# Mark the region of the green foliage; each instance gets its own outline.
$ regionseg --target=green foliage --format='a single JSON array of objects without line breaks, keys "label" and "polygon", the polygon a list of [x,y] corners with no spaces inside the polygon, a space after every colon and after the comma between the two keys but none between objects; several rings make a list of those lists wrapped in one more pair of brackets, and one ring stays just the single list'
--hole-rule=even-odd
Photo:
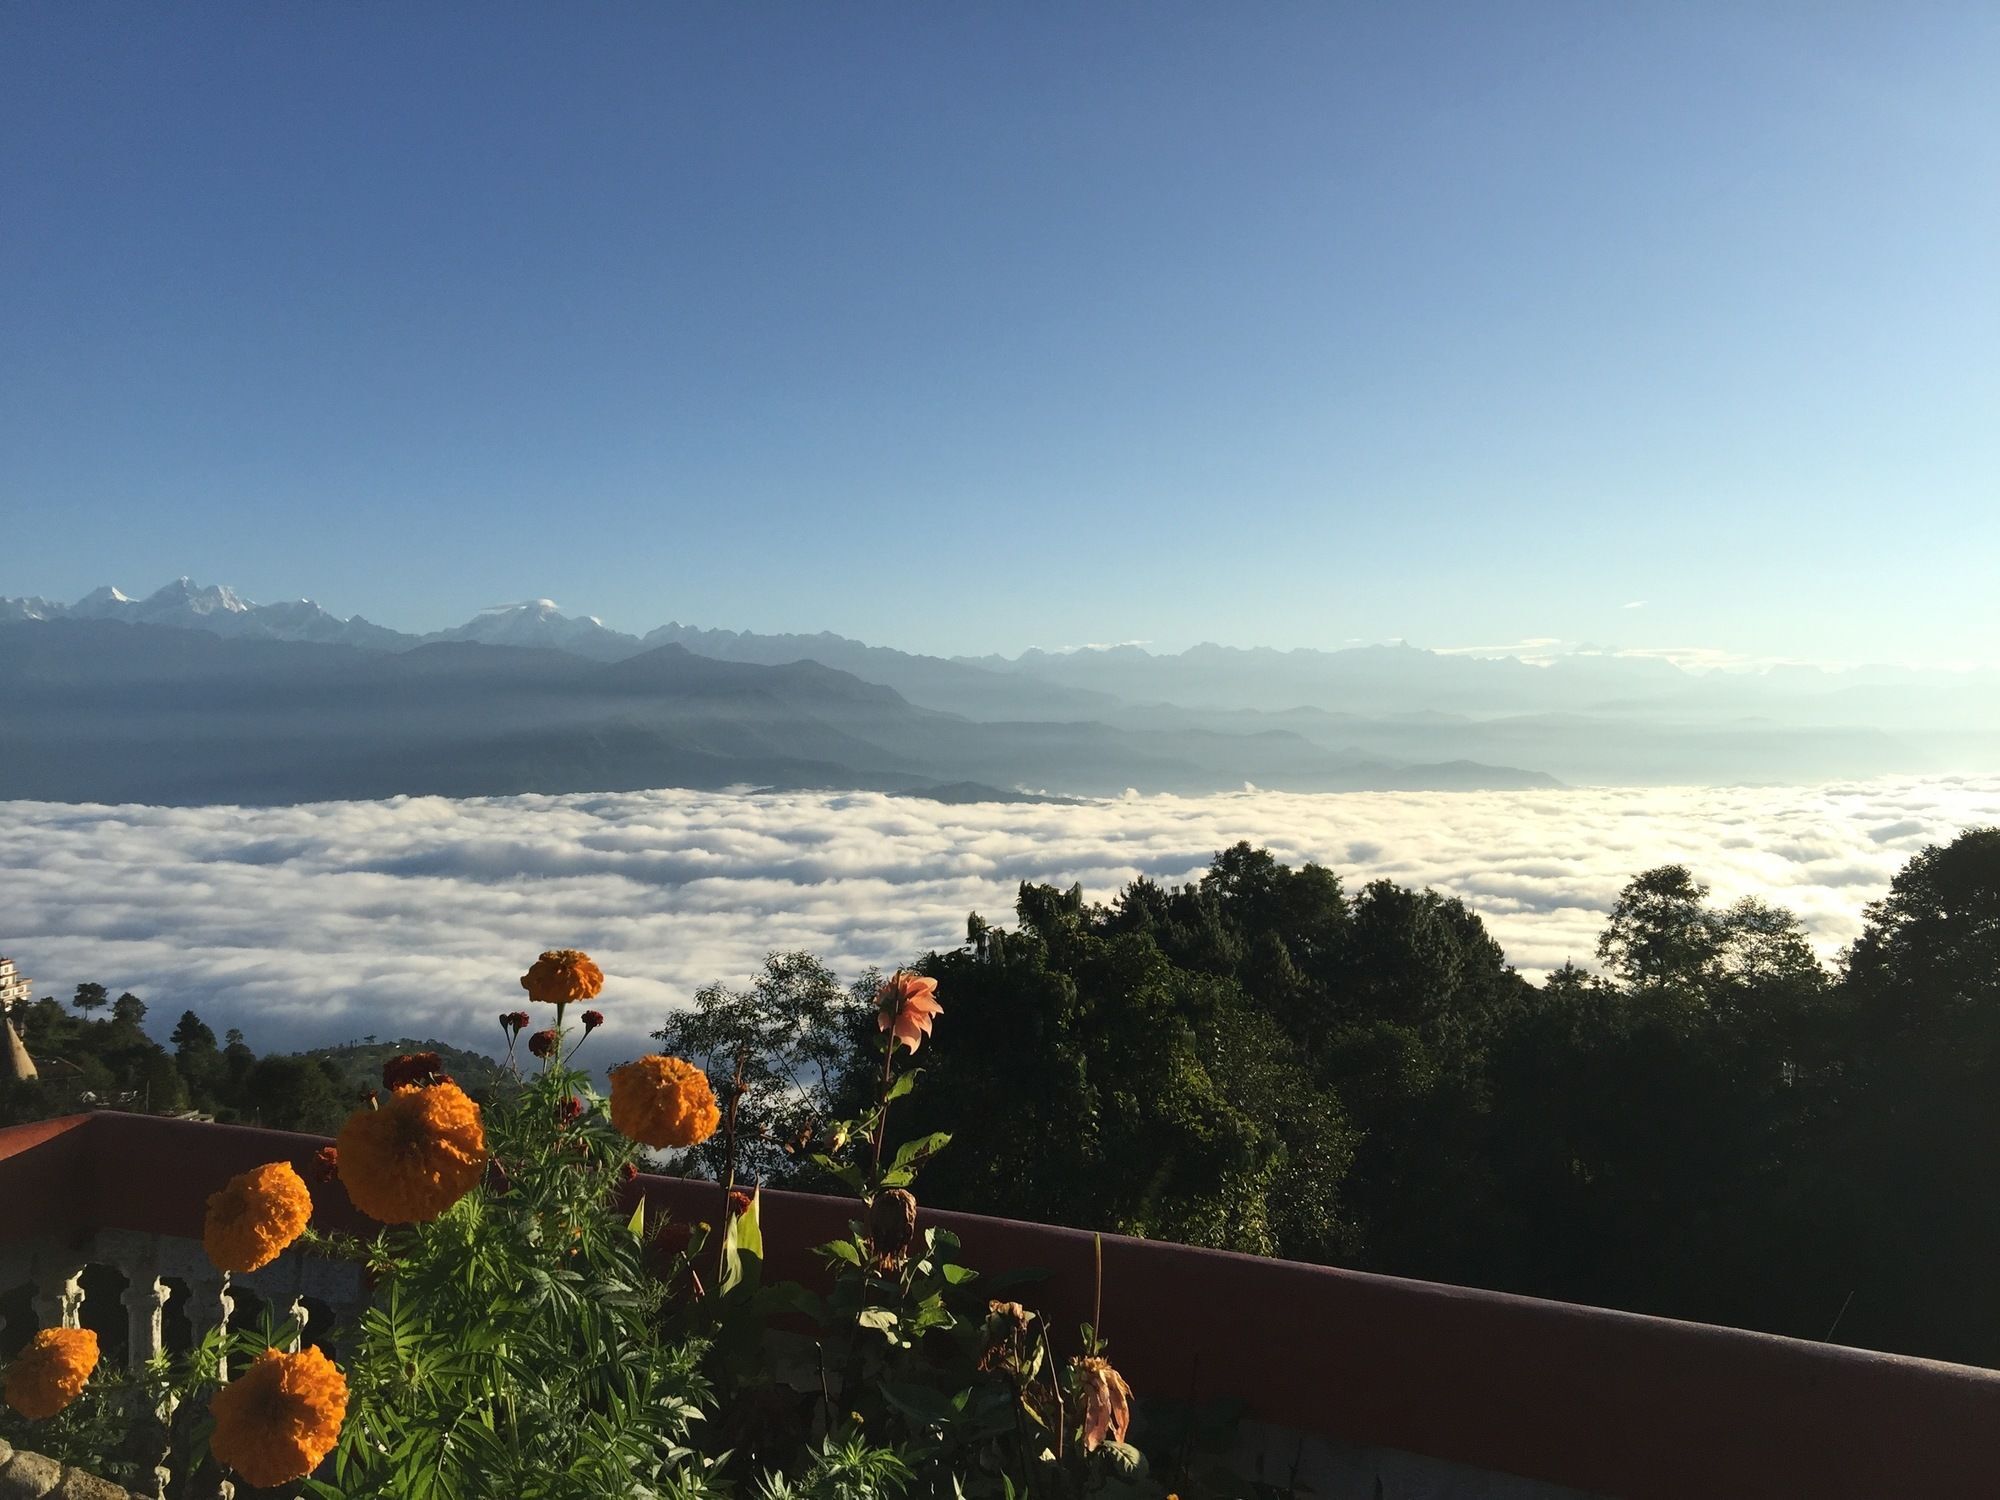
[{"label": "green foliage", "polygon": [[[851,989],[843,989],[834,974],[808,952],[772,953],[748,989],[734,990],[716,983],[699,990],[690,1009],[675,1013],[653,1036],[664,1052],[690,1060],[705,1069],[718,1098],[727,1102],[740,1066],[742,1085],[735,1142],[738,1173],[746,1179],[771,1182],[810,1181],[808,1146],[832,1117],[842,1078],[869,1017],[876,975],[863,976]],[[726,1142],[718,1136],[697,1153],[713,1177],[723,1177]]]}]

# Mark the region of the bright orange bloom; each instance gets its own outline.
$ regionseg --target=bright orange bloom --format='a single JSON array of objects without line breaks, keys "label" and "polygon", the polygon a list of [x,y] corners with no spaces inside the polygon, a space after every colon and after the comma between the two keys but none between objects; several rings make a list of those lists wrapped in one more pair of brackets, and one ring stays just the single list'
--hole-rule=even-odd
[{"label": "bright orange bloom", "polygon": [[561,1005],[576,1001],[596,998],[602,990],[604,976],[599,966],[580,950],[551,950],[543,952],[519,982],[535,1002]]},{"label": "bright orange bloom", "polygon": [[99,1360],[98,1335],[84,1328],[57,1327],[41,1329],[8,1367],[4,1387],[5,1401],[28,1420],[43,1420],[58,1414],[80,1394]]},{"label": "bright orange bloom", "polygon": [[446,1082],[423,1088],[400,1088],[380,1108],[357,1110],[344,1125],[337,1142],[338,1173],[352,1201],[362,1212],[385,1223],[425,1222],[435,1219],[478,1183],[486,1165],[486,1150],[480,1108],[454,1083]]},{"label": "bright orange bloom", "polygon": [[1089,1356],[1075,1360],[1084,1399],[1083,1438],[1087,1450],[1093,1450],[1109,1437],[1112,1441],[1123,1442],[1130,1423],[1131,1390],[1123,1377],[1101,1356]]},{"label": "bright orange bloom", "polygon": [[344,1375],[319,1349],[309,1346],[294,1355],[269,1349],[250,1368],[217,1391],[210,1404],[215,1424],[210,1446],[214,1456],[254,1487],[265,1488],[295,1481],[313,1472],[335,1447],[346,1412],[348,1392]]},{"label": "bright orange bloom", "polygon": [[304,1232],[312,1211],[312,1200],[305,1182],[288,1162],[272,1162],[236,1176],[208,1198],[202,1243],[212,1263],[221,1271],[243,1273],[254,1271],[270,1263]]},{"label": "bright orange bloom", "polygon": [[628,1139],[655,1148],[692,1146],[709,1138],[720,1123],[720,1109],[704,1072],[686,1061],[653,1053],[611,1070],[611,1122]]},{"label": "bright orange bloom", "polygon": [[912,1052],[917,1050],[923,1038],[931,1033],[933,1019],[942,1009],[935,999],[937,981],[899,970],[877,990],[877,1030],[892,1031],[897,1042],[905,1043]]}]

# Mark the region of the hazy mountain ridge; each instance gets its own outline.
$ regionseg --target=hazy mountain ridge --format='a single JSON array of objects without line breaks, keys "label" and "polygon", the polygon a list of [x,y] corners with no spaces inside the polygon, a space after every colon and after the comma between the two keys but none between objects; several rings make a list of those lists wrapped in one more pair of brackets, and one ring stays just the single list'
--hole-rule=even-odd
[{"label": "hazy mountain ridge", "polygon": [[[668,623],[639,638],[539,599],[485,610],[461,626],[420,636],[333,614],[306,600],[259,606],[230,589],[180,579],[142,600],[102,587],[69,606],[36,597],[0,600],[0,620],[24,624],[128,624],[263,647],[311,643],[405,664],[382,679],[447,678],[452,691],[528,692],[509,730],[530,736],[513,757],[543,780],[574,781],[526,708],[557,668],[539,657],[603,667],[651,663],[597,679],[572,760],[625,787],[648,761],[634,736],[660,736],[659,701],[687,699],[671,733],[673,778],[898,788],[938,781],[1071,793],[1139,787],[1200,791],[1243,782],[1317,789],[1515,784],[1517,766],[1593,784],[1760,782],[1977,771],[2000,759],[2000,673],[1782,666],[1740,671],[1688,671],[1663,658],[1584,648],[1543,661],[1384,644],[1339,650],[1239,648],[1207,643],[1173,654],[1134,645],[953,659],[904,652],[833,634],[761,634]],[[778,701],[816,718],[811,693],[836,678],[876,685],[894,697],[897,732],[776,731]],[[758,684],[698,677],[687,663],[663,666],[662,646],[698,661],[793,671]],[[43,665],[105,683],[119,678],[118,636],[99,642],[99,658]],[[364,670],[329,657],[285,665],[301,682]],[[263,670],[248,654],[209,667],[228,676]],[[17,641],[14,673],[35,674],[36,649]],[[146,656],[188,655],[195,646],[149,641]],[[984,725],[982,736],[943,727],[926,713]],[[212,706],[222,714],[247,691],[240,683]],[[649,721],[636,729],[605,721],[632,712]],[[698,698],[711,705],[699,726],[686,709]],[[496,702],[481,702],[478,714],[507,719]]]},{"label": "hazy mountain ridge", "polygon": [[965,793],[964,784],[1105,795],[1129,788],[1194,793],[1254,783],[1303,790],[1548,785],[1549,777],[1503,767],[1423,766],[1331,749],[1287,731],[1232,736],[1204,729],[1159,731],[1076,721],[982,723],[911,704],[892,689],[810,661],[773,666],[712,660],[671,644],[610,664],[559,651],[446,640],[394,654],[346,646],[247,639],[104,619],[0,624],[0,689],[13,711],[0,724],[0,797],[71,801],[286,802],[417,794],[462,796],[746,785]]}]

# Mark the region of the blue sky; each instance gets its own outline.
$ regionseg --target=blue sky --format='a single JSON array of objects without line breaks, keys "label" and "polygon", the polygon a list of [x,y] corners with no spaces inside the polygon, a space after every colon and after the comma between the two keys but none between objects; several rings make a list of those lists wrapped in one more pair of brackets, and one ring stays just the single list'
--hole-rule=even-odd
[{"label": "blue sky", "polygon": [[419,629],[537,594],[635,631],[661,622],[819,630],[945,653],[1120,640],[1323,646],[1396,637],[1444,647],[1544,638],[1810,659],[2000,660],[2000,110],[2000,7],[1963,5],[291,5],[16,3],[0,12],[0,592],[74,597],[102,581],[147,590],[179,572]]}]

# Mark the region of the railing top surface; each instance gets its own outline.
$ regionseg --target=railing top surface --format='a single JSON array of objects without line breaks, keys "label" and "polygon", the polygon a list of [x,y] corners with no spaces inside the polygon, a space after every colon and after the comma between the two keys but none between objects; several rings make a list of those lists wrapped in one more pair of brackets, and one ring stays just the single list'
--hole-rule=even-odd
[{"label": "railing top surface", "polygon": [[[1603,1309],[1109,1235],[1102,1236],[1102,1321],[1115,1361],[1144,1397],[1243,1400],[1250,1415],[1285,1428],[1427,1455],[1614,1496],[1992,1495],[2000,1485],[2000,1372]],[[206,1195],[234,1173],[276,1158],[307,1168],[323,1138],[105,1112],[0,1131],[0,1241],[116,1228],[198,1237]],[[1042,1268],[1047,1278],[1014,1293],[1064,1330],[1091,1316],[1096,1299],[1097,1237],[1085,1231],[925,1209],[919,1222],[953,1229],[974,1268]],[[812,1248],[841,1233],[858,1209],[852,1200],[770,1191],[763,1216],[770,1274],[814,1282],[823,1272]],[[627,1191],[679,1219],[712,1217],[720,1197],[714,1184],[645,1176]],[[367,1231],[337,1184],[315,1184],[316,1223]]]}]

